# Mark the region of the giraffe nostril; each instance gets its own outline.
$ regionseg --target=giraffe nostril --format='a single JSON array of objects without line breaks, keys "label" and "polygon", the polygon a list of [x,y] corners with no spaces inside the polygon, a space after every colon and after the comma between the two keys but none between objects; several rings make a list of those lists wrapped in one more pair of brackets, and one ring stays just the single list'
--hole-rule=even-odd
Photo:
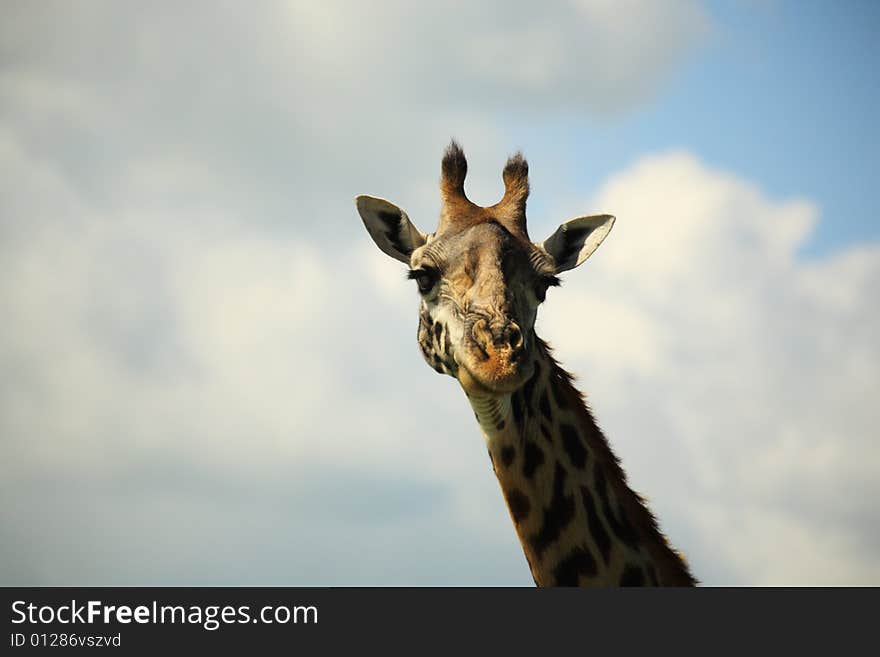
[{"label": "giraffe nostril", "polygon": [[483,319],[480,319],[473,324],[471,330],[472,337],[477,345],[485,352],[493,342],[493,336],[487,321]]},{"label": "giraffe nostril", "polygon": [[522,333],[517,323],[511,322],[508,328],[508,344],[515,353],[521,350],[523,346],[523,338]]}]

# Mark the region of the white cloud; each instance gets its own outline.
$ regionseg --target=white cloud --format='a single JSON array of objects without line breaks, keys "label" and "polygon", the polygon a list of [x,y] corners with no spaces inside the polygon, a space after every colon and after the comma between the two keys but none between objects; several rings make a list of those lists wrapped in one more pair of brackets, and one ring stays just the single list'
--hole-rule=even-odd
[{"label": "white cloud", "polygon": [[[348,219],[361,244],[311,245],[232,220],[221,207],[159,212],[127,209],[105,216],[45,162],[29,154],[8,134],[0,163],[6,181],[0,213],[11,222],[0,245],[3,268],[0,297],[7,319],[0,330],[0,362],[8,374],[0,386],[0,435],[2,439],[0,537],[6,549],[0,579],[7,582],[216,582],[220,581],[312,583],[467,582],[478,576],[502,583],[510,576],[502,564],[521,562],[480,441],[472,429],[464,400],[420,362],[408,312],[415,295],[399,270],[368,246],[352,203]],[[486,555],[473,559],[433,531],[431,517],[467,533]],[[422,433],[420,412],[430,409],[453,434]],[[266,565],[251,570],[229,567],[229,559],[248,564],[254,557]],[[449,554],[464,563],[462,576],[448,571]],[[478,515],[471,497],[487,500],[491,511]],[[430,570],[416,557],[432,553],[439,566]],[[219,537],[229,550],[204,555]],[[248,527],[262,538],[240,536],[240,527]]]},{"label": "white cloud", "polygon": [[287,8],[288,24],[297,36],[296,53],[306,61],[309,70],[329,74],[341,86],[371,95],[370,102],[382,102],[381,95],[417,105],[425,103],[453,107],[510,105],[525,108],[574,109],[604,114],[624,111],[648,99],[710,31],[710,19],[698,2],[650,2],[640,0],[614,4],[605,0],[545,3],[539,13],[527,2],[437,3],[413,8],[403,1],[364,5],[347,2],[291,2]]},{"label": "white cloud", "polygon": [[[239,581],[290,582],[528,582],[526,571],[465,401],[450,380],[435,376],[421,361],[414,342],[415,296],[400,270],[363,239],[357,247],[331,252],[226,218],[222,209],[174,214],[131,212],[109,218],[89,206],[48,164],[29,157],[8,138],[1,166],[20,185],[5,190],[3,202],[20,209],[30,200],[41,199],[29,230],[3,242],[4,282],[0,292],[7,314],[0,359],[15,376],[2,389],[5,499],[17,499],[1,523],[11,546],[38,543],[40,548],[17,556],[16,567],[33,581],[136,581],[128,561],[70,570],[46,544],[49,532],[32,526],[34,512],[50,519],[62,512],[88,525],[108,518],[83,519],[84,509],[95,505],[112,515],[113,540],[125,547],[140,534],[127,526],[145,523],[162,537],[151,581],[171,581],[182,560],[200,559],[198,546],[208,537],[168,510],[168,500],[203,516],[223,536],[246,518],[270,536],[274,526],[286,528],[279,539],[296,554]],[[874,247],[860,247],[819,260],[802,262],[794,250],[808,237],[818,212],[807,202],[767,200],[756,188],[732,175],[711,170],[685,152],[647,158],[612,178],[589,207],[614,211],[619,217],[613,235],[582,269],[569,274],[542,312],[544,335],[554,341],[559,357],[584,380],[600,420],[629,468],[635,486],[649,494],[673,540],[688,552],[706,583],[857,583],[878,580],[871,556],[878,542],[869,501],[876,493],[877,452],[870,435],[876,414],[866,402],[878,391],[875,308],[863,302],[877,283],[880,256]],[[450,533],[480,546],[496,562],[485,574],[453,549],[432,553],[423,541],[446,541]],[[216,581],[225,558],[219,554],[195,570],[192,582]],[[383,557],[363,553],[364,545],[396,533],[401,542]],[[67,545],[87,563],[91,540],[71,527]],[[404,559],[416,545],[427,560],[393,573],[389,560]],[[257,553],[258,546],[230,535],[230,558]],[[338,559],[359,559],[364,571],[331,574]],[[383,511],[414,495],[412,510],[385,521]],[[364,485],[366,499],[381,507],[365,513],[348,496]],[[350,551],[327,551],[356,523]],[[136,512],[106,507],[103,495],[120,495]],[[40,489],[53,481],[66,503]],[[314,532],[307,546],[298,543],[300,532]],[[224,524],[220,509],[237,499]],[[64,208],[75,208],[75,222],[64,218]]]},{"label": "white cloud", "polygon": [[[152,5],[18,6],[0,25],[5,57],[0,69],[0,298],[5,320],[0,327],[0,499],[0,580],[9,583],[523,583],[531,581],[470,412],[455,383],[424,366],[415,343],[416,299],[400,268],[372,248],[352,207],[354,193],[393,196],[424,229],[436,213],[437,156],[451,133],[463,139],[472,165],[468,193],[481,204],[497,201],[508,137],[499,126],[509,110],[623,112],[648,99],[709,28],[705,13],[694,3],[558,4],[537,16],[517,3],[440,5],[413,12],[405,3],[270,3],[245,13]],[[876,496],[876,449],[869,437],[874,418],[863,399],[877,395],[876,313],[866,300],[877,282],[877,248],[860,246],[808,263],[795,256],[819,215],[809,201],[776,202],[754,186],[680,153],[644,160],[609,180],[592,205],[620,217],[607,244],[551,298],[542,321],[564,362],[583,376],[598,413],[639,487],[652,495],[662,521],[707,582],[819,582],[815,564],[837,558],[820,581],[878,581],[869,557],[880,539],[868,500]]]},{"label": "white cloud", "polygon": [[[301,167],[327,166],[338,176],[363,167],[361,156],[370,155],[398,174],[407,169],[394,156],[383,162],[381,150],[413,152],[420,147],[433,154],[458,126],[447,117],[462,112],[483,117],[513,116],[527,109],[609,115],[625,112],[651,99],[711,29],[709,17],[697,2],[635,1],[613,7],[604,0],[545,3],[538,14],[525,2],[443,3],[416,6],[393,0],[377,3],[331,0],[323,2],[269,2],[244,11],[236,6],[182,6],[178,4],[94,3],[85,8],[62,3],[15,7],[0,28],[7,55],[0,71],[0,94],[6,113],[20,121],[19,129],[31,139],[85,159],[91,170],[82,175],[109,174],[122,159],[165,156],[169,150],[212,157],[218,171],[246,164],[267,183],[283,172],[288,186]],[[430,134],[438,116],[444,117],[440,136]],[[305,153],[307,161],[289,157],[294,153]]]}]

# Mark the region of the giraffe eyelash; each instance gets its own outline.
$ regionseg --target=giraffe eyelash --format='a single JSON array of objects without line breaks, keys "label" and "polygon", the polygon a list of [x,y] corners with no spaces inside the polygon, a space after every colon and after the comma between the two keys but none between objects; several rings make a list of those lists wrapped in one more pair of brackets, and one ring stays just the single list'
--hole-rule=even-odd
[{"label": "giraffe eyelash", "polygon": [[435,276],[439,273],[437,269],[433,267],[426,266],[413,269],[408,269],[406,274],[406,278],[410,280],[414,280],[424,275]]},{"label": "giraffe eyelash", "polygon": [[556,275],[547,275],[539,277],[539,282],[534,291],[537,298],[541,304],[545,301],[547,290],[551,287],[557,287],[561,285],[561,281]]},{"label": "giraffe eyelash", "polygon": [[422,267],[415,269],[410,269],[407,274],[407,278],[415,280],[422,295],[427,295],[436,285],[439,280],[440,276],[439,270],[432,267]]}]

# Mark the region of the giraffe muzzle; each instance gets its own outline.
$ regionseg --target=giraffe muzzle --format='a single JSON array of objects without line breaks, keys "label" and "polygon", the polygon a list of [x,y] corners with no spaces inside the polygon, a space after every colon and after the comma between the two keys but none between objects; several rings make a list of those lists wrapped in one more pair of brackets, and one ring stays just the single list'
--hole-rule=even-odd
[{"label": "giraffe muzzle", "polygon": [[497,357],[506,358],[512,362],[518,361],[524,353],[524,345],[523,336],[519,325],[515,322],[491,322],[485,319],[480,319],[473,323],[471,330],[472,339],[488,360]]},{"label": "giraffe muzzle", "polygon": [[521,384],[524,377],[527,362],[524,336],[517,322],[479,318],[469,325],[469,346],[460,362],[466,369],[476,384],[489,391],[509,392],[515,389]]}]

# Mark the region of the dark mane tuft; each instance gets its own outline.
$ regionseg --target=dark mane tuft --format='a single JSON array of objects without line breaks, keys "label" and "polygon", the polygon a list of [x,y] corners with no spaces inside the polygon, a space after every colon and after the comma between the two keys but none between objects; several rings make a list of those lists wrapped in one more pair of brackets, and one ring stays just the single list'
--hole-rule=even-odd
[{"label": "dark mane tuft", "polygon": [[453,139],[444,153],[441,168],[442,174],[441,185],[447,193],[453,193],[464,194],[464,183],[467,172],[467,162],[464,153],[458,143]]},{"label": "dark mane tuft", "polygon": [[503,179],[506,187],[516,186],[518,187],[525,186],[526,190],[528,189],[528,178],[529,168],[528,163],[519,151],[507,160],[503,173]]},{"label": "dark mane tuft", "polygon": [[505,194],[501,203],[510,207],[520,214],[524,214],[526,201],[529,194],[529,169],[528,164],[519,151],[509,158],[503,171],[503,179],[505,186]]}]

